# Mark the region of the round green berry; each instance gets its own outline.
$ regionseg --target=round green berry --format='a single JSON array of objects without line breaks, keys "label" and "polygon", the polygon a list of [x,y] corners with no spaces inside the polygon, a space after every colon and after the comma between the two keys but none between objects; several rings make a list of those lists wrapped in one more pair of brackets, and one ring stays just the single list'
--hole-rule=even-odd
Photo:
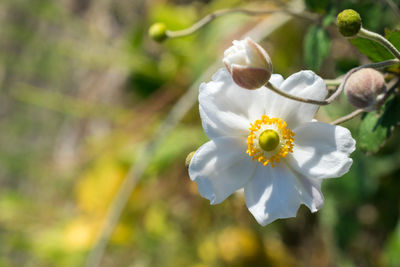
[{"label": "round green berry", "polygon": [[337,17],[337,24],[339,31],[343,36],[348,37],[354,36],[358,33],[360,29],[362,24],[360,14],[354,10],[350,9],[346,9],[339,13]]},{"label": "round green berry", "polygon": [[158,42],[161,42],[167,39],[168,37],[166,33],[167,29],[166,25],[163,23],[155,23],[150,27],[148,32],[150,37],[154,40]]}]

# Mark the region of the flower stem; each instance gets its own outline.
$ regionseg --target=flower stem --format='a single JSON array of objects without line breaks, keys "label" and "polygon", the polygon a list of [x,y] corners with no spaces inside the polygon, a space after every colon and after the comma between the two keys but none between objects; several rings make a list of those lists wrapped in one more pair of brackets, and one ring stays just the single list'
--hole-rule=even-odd
[{"label": "flower stem", "polygon": [[339,77],[335,79],[324,79],[325,84],[328,86],[339,86],[341,83],[343,79],[341,78],[343,77]]},{"label": "flower stem", "polygon": [[336,125],[340,124],[352,119],[353,118],[364,112],[366,112],[362,109],[358,109],[354,111],[349,114],[342,117],[332,122],[331,124]]},{"label": "flower stem", "polygon": [[393,1],[394,0],[385,0],[390,7],[393,11],[394,14],[396,15],[397,19],[400,19],[400,11],[399,9]]},{"label": "flower stem", "polygon": [[396,78],[392,80],[391,80],[389,84],[388,83],[388,88],[389,88],[383,97],[383,98],[380,99],[377,104],[379,106],[383,105],[386,100],[393,94],[394,94],[396,89],[397,89],[400,84],[400,78]]},{"label": "flower stem", "polygon": [[384,46],[387,50],[388,50],[398,59],[400,59],[400,52],[393,46],[391,42],[390,42],[385,38],[379,34],[375,33],[376,32],[369,31],[361,27],[361,28],[357,35],[360,37],[366,38],[377,42]]},{"label": "flower stem", "polygon": [[330,103],[325,100],[317,100],[304,98],[289,94],[277,88],[269,82],[266,83],[268,84],[264,85],[269,89],[282,96],[296,101],[301,102],[318,105],[327,105]]},{"label": "flower stem", "polygon": [[305,103],[318,105],[322,106],[323,105],[327,105],[331,103],[341,94],[348,79],[353,73],[363,68],[382,68],[390,66],[396,64],[400,63],[400,59],[393,59],[380,62],[367,64],[354,68],[347,72],[339,86],[335,92],[328,98],[324,100],[319,100],[304,98],[289,94],[277,88],[268,81],[265,86],[269,89],[282,96],[296,101]]},{"label": "flower stem", "polygon": [[290,15],[304,19],[311,20],[313,21],[319,18],[319,16],[315,14],[303,11],[302,13],[294,12],[287,9],[263,10],[253,10],[242,8],[233,8],[231,9],[225,9],[219,10],[209,14],[188,28],[181,30],[177,31],[173,31],[167,30],[166,34],[168,38],[176,38],[186,36],[191,34],[195,32],[209,23],[215,19],[222,16],[235,13],[241,13],[245,15],[252,16],[266,15],[279,12],[286,13]]}]

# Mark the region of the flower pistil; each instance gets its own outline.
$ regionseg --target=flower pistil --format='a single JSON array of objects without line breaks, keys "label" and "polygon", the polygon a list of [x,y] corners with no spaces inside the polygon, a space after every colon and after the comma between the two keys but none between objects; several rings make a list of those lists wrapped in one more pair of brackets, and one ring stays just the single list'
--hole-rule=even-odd
[{"label": "flower pistil", "polygon": [[257,120],[253,123],[251,123],[249,128],[250,132],[247,138],[247,142],[248,148],[246,152],[252,159],[262,163],[265,166],[269,164],[274,168],[274,163],[279,163],[280,159],[286,157],[287,154],[293,152],[294,133],[288,128],[286,122],[278,118],[270,118],[266,115],[262,115],[261,119]]}]

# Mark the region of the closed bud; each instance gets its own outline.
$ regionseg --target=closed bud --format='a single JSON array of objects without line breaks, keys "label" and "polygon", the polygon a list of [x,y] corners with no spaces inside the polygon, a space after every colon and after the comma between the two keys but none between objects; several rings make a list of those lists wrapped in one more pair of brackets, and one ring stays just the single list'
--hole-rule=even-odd
[{"label": "closed bud", "polygon": [[355,107],[364,109],[370,111],[374,109],[382,103],[380,103],[383,97],[386,92],[386,86],[384,78],[382,74],[374,69],[370,68],[364,68],[352,74],[347,81],[345,87],[345,93],[349,102]]},{"label": "closed bud", "polygon": [[258,44],[249,38],[239,41],[233,41],[233,46],[229,47],[224,53],[223,62],[228,70],[230,72],[235,83],[240,86],[247,89],[256,89],[261,87],[269,81],[272,73],[272,63],[270,58],[266,51]]},{"label": "closed bud", "polygon": [[337,17],[337,24],[339,32],[344,36],[347,37],[355,36],[359,31],[361,28],[362,23],[361,20],[359,13],[354,10],[350,9],[346,9],[339,13]]},{"label": "closed bud", "polygon": [[166,33],[167,32],[167,28],[165,24],[163,23],[155,23],[150,27],[148,32],[150,37],[154,40],[158,42],[161,42],[167,39],[168,37]]},{"label": "closed bud", "polygon": [[196,151],[191,151],[193,152],[190,152],[187,156],[185,160],[185,166],[188,168],[193,157]]}]

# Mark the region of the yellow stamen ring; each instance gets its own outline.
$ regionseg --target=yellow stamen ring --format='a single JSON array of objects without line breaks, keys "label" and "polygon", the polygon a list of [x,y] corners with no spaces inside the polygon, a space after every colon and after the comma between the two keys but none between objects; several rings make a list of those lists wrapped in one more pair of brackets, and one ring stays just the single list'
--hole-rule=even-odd
[{"label": "yellow stamen ring", "polygon": [[251,123],[249,128],[250,132],[247,140],[248,148],[246,152],[252,159],[262,163],[265,166],[269,164],[273,167],[275,163],[279,163],[280,159],[286,157],[287,154],[293,152],[294,133],[288,128],[286,122],[278,118],[270,118],[266,115],[262,115],[261,119]]}]

